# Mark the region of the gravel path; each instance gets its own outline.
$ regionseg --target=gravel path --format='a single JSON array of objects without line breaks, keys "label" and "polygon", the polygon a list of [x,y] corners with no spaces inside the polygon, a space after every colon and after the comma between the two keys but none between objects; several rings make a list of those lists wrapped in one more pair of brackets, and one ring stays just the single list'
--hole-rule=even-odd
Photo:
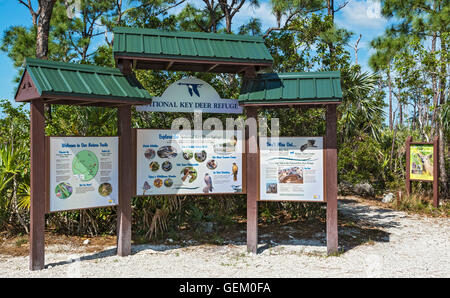
[{"label": "gravel path", "polygon": [[[268,241],[260,236],[260,253],[256,255],[246,253],[246,245],[225,245],[221,246],[205,245],[182,247],[159,245],[133,245],[133,255],[126,257],[116,257],[114,246],[99,253],[82,253],[80,249],[75,247],[46,247],[46,270],[32,272],[28,270],[28,257],[13,257],[0,255],[0,277],[228,277],[450,277],[450,218],[429,218],[372,206],[353,200],[339,200],[339,214],[353,218],[358,222],[383,231],[383,238],[350,248],[338,256],[327,257],[323,234],[317,235],[317,239],[294,239],[280,244],[264,245]],[[348,235],[352,230],[340,230],[340,236]],[[67,253],[59,253],[65,249]]]}]

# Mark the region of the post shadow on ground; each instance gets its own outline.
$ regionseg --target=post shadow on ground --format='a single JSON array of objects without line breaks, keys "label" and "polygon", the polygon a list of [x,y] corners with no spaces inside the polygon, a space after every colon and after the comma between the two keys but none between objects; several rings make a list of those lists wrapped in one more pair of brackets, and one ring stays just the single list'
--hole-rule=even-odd
[{"label": "post shadow on ground", "polygon": [[[91,260],[100,259],[112,256],[116,254],[118,249],[114,248],[110,248],[112,249],[108,249],[97,252],[90,255],[83,256],[79,257],[80,261],[84,261]],[[68,260],[47,264],[44,269],[48,269],[49,267],[53,267],[71,264],[73,263],[73,258]]]},{"label": "post shadow on ground", "polygon": [[[155,251],[163,251],[175,249],[180,248],[180,246],[172,245],[174,246],[158,245],[139,244],[132,246],[131,256],[141,251],[147,250],[151,249]],[[96,260],[114,256],[117,255],[117,248],[106,249],[89,255],[82,256],[78,258],[81,261]],[[72,264],[74,259],[73,258],[67,260],[48,264],[44,267],[47,269],[51,266],[52,267],[64,265]]]},{"label": "post shadow on ground", "polygon": [[[357,201],[347,199],[339,202],[338,228],[339,238],[339,245],[340,251],[344,253],[354,248],[367,243],[390,242],[390,233],[383,229],[398,227],[400,223],[395,219],[399,219],[399,215],[393,214],[393,210],[377,207],[375,211],[368,206],[360,205],[353,205],[347,208],[346,205],[357,202]],[[286,240],[280,239],[280,234],[288,234],[296,230],[293,226],[289,231],[281,230],[281,232],[268,240],[260,239],[258,242],[257,255],[271,248],[282,245],[307,246],[326,247],[326,234],[321,232],[319,236],[314,235]],[[208,244],[212,243],[206,239],[190,243],[188,242],[182,245],[145,244],[133,245],[131,253],[133,255],[142,251],[149,250],[159,251],[161,252],[181,248]],[[80,257],[80,261],[100,259],[116,255],[117,249],[111,248],[89,255]],[[245,245],[245,241],[241,241],[245,235],[237,234],[227,240],[226,244]],[[59,262],[49,264],[45,267],[64,265],[72,263],[71,259]],[[313,225],[324,225],[324,223],[317,220]],[[302,223],[298,223],[298,227],[302,227]],[[224,246],[219,244],[214,244],[218,246]]]}]

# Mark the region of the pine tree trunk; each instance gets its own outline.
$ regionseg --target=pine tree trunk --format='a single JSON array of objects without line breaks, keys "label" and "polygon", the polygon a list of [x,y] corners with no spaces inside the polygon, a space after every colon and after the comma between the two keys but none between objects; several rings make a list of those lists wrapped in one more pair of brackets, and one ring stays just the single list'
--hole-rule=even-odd
[{"label": "pine tree trunk", "polygon": [[334,24],[334,0],[327,0],[327,7],[328,15],[332,17],[332,20]]},{"label": "pine tree trunk", "polygon": [[39,3],[40,8],[40,12],[38,21],[37,26],[36,52],[36,58],[47,59],[48,57],[48,43],[50,27],[50,22],[52,14],[53,7],[56,0],[40,0]]},{"label": "pine tree trunk", "polygon": [[392,87],[390,74],[390,70],[388,67],[387,76],[388,81],[389,97],[389,124],[390,130],[393,130],[393,118],[392,101]]},{"label": "pine tree trunk", "polygon": [[[432,75],[432,81],[433,101],[434,109],[432,119],[432,135],[436,135],[435,134],[437,127],[437,109],[438,103],[439,91],[437,87],[437,76],[434,72]],[[434,32],[432,38],[431,51],[433,54],[437,51],[436,50],[437,32]]]},{"label": "pine tree trunk", "polygon": [[224,15],[226,26],[226,31],[229,35],[231,32],[231,25],[232,17],[231,8],[228,4],[226,0],[219,0],[219,3],[221,7],[221,9]]},{"label": "pine tree trunk", "polygon": [[[334,70],[334,64],[335,50],[334,46],[332,42],[329,42],[328,45],[330,56],[330,70]],[[330,16],[333,24],[334,24],[334,0],[327,0],[327,4],[328,16]]]},{"label": "pine tree trunk", "polygon": [[232,33],[231,28],[231,19],[229,14],[226,14],[226,31],[229,35],[230,34]]},{"label": "pine tree trunk", "polygon": [[[445,164],[446,148],[447,150],[445,135],[441,124],[439,127],[439,155],[440,179],[442,183],[442,189],[441,193],[443,193],[444,197],[448,197],[449,193],[449,189],[448,180]],[[440,92],[439,111],[441,111],[442,107],[446,101],[445,94],[447,82],[446,83],[448,59],[447,56],[448,55],[447,50],[445,39],[441,37],[441,65],[439,87]]]},{"label": "pine tree trunk", "polygon": [[401,127],[403,124],[403,106],[401,102],[399,102],[399,123]]},{"label": "pine tree trunk", "polygon": [[442,198],[448,198],[449,196],[449,190],[448,179],[446,170],[445,165],[445,156],[446,156],[448,152],[447,152],[445,136],[444,131],[441,124],[440,126],[439,124],[439,169],[440,173],[439,174],[442,188],[441,189],[441,194],[443,194]]}]

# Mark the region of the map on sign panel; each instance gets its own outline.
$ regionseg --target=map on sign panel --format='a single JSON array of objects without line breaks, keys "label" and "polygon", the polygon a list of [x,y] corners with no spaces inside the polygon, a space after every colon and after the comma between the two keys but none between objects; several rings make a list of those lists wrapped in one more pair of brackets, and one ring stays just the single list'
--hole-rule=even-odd
[{"label": "map on sign panel", "polygon": [[90,181],[95,177],[97,173],[99,168],[99,164],[97,156],[92,152],[88,150],[83,150],[76,154],[73,160],[72,167],[73,174],[79,177],[83,181]]}]

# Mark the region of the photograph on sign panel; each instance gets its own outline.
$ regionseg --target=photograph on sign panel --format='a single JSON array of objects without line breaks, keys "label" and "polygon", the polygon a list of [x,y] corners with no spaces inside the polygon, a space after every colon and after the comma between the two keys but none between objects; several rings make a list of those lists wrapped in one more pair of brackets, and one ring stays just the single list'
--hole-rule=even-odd
[{"label": "photograph on sign panel", "polygon": [[433,180],[433,145],[423,144],[417,145],[411,145],[410,154],[411,165],[410,166],[410,178],[420,180]]},{"label": "photograph on sign panel", "polygon": [[266,193],[269,194],[274,194],[278,193],[278,186],[276,182],[267,182],[266,185]]},{"label": "photograph on sign panel", "polygon": [[278,171],[278,182],[281,183],[288,183],[303,184],[303,168],[301,167],[296,166],[292,167],[284,168],[279,168]]}]

